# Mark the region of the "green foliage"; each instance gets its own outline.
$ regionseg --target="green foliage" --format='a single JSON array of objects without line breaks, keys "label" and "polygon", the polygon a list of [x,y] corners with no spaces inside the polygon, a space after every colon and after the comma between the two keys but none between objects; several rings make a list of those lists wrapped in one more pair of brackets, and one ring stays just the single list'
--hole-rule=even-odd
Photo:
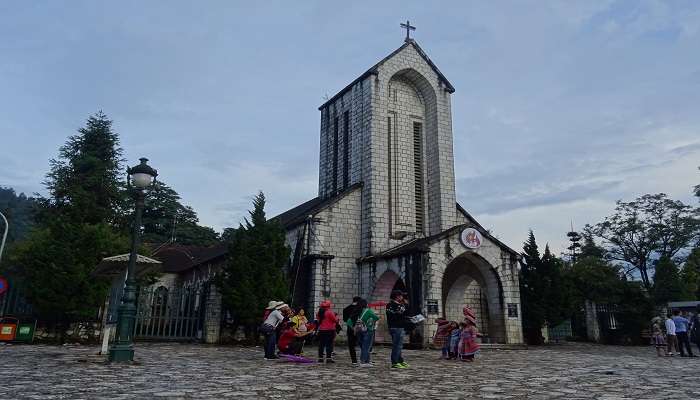
[{"label": "green foliage", "polygon": [[284,267],[289,260],[290,250],[285,244],[285,232],[277,220],[267,220],[265,216],[265,197],[261,191],[253,201],[253,210],[249,212],[250,216],[230,237],[229,259],[221,274],[217,277],[216,284],[222,294],[224,305],[233,312],[236,325],[246,326],[246,332],[251,334],[256,326],[260,324],[260,317],[269,300],[287,300],[289,294],[284,274]]},{"label": "green foliage", "polygon": [[69,137],[68,141],[59,149],[59,158],[50,160],[51,171],[46,175],[45,185],[49,191],[50,197],[41,199],[44,204],[42,217],[50,220],[58,215],[68,217],[75,222],[91,224],[109,223],[114,224],[120,219],[120,208],[124,203],[122,156],[118,135],[111,130],[112,123],[102,111],[88,118],[85,128],[78,129],[78,134]]},{"label": "green foliage", "polygon": [[170,242],[172,238],[176,243],[187,245],[209,246],[218,243],[218,235],[212,228],[200,226],[196,212],[189,206],[181,204],[179,194],[163,182],[156,181],[146,195],[146,206],[143,213],[143,235],[142,242],[147,243],[161,243]]},{"label": "green foliage", "polygon": [[523,262],[520,273],[521,304],[523,316],[522,320],[524,333],[529,344],[542,344],[541,328],[546,324],[555,325],[562,321],[566,310],[566,306],[563,301],[565,297],[561,275],[562,262],[552,255],[547,245],[544,253],[541,257],[534,234],[530,229],[527,241],[524,244]]},{"label": "green foliage", "polygon": [[695,248],[690,254],[682,268],[681,273],[681,280],[683,288],[680,300],[687,301],[700,300],[700,248]]},{"label": "green foliage", "polygon": [[608,304],[616,307],[616,317],[620,323],[622,334],[633,342],[637,342],[640,338],[641,331],[647,328],[648,322],[653,312],[652,302],[644,289],[638,281],[627,281],[621,268],[599,257],[587,256],[578,259],[572,266],[564,270],[563,278],[566,284],[571,311],[583,309],[587,300],[599,304]]},{"label": "green foliage", "polygon": [[666,194],[661,193],[653,195],[647,194],[631,202],[618,201],[615,212],[596,225],[586,227],[587,233],[602,240],[608,259],[625,263],[631,266],[626,272],[637,271],[646,289],[651,291],[652,285],[649,275],[655,255],[672,258],[681,250],[688,247],[697,237],[700,227],[700,221],[697,217],[698,210],[679,201],[669,199]]},{"label": "green foliage", "polygon": [[21,279],[29,300],[42,319],[59,323],[64,323],[85,318],[95,318],[98,310],[104,301],[108,283],[97,280],[89,275],[102,258],[126,252],[128,248],[128,240],[123,236],[118,234],[107,223],[96,224],[76,223],[59,218],[32,231],[26,240],[19,243],[14,249],[10,261],[13,270]]},{"label": "green foliage", "polygon": [[653,294],[654,300],[657,305],[663,305],[670,301],[678,301],[680,298],[683,290],[683,286],[681,282],[678,267],[669,257],[663,255],[656,263],[653,288]]},{"label": "green foliage", "polygon": [[27,238],[14,246],[8,268],[10,273],[24,286],[29,301],[41,318],[61,327],[77,319],[94,318],[105,297],[106,283],[89,276],[103,257],[126,252],[128,248],[127,236],[113,226],[121,217],[121,207],[124,203],[124,192],[120,177],[122,152],[117,134],[111,131],[112,122],[101,112],[89,118],[85,127],[80,129],[78,134],[70,137],[60,149],[58,158],[50,162],[51,167],[45,183],[49,192],[49,197],[40,199],[36,225]]},{"label": "green foliage", "polygon": [[[22,239],[27,235],[34,224],[34,216],[37,207],[37,203],[35,199],[31,197],[27,197],[24,193],[17,195],[13,188],[8,188],[0,187],[0,211],[4,214],[8,221],[9,225],[9,230],[7,240],[8,245],[14,242]],[[0,232],[0,239],[6,228],[3,222]]]}]

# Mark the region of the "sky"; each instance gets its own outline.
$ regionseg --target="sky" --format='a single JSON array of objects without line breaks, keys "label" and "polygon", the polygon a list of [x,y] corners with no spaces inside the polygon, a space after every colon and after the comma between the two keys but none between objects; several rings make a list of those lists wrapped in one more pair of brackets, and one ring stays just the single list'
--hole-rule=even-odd
[{"label": "sky", "polygon": [[629,201],[643,194],[661,192],[690,204],[698,204],[690,189],[700,181],[700,1],[522,1],[352,1],[236,1],[0,2],[0,185],[12,187],[19,192],[47,194],[41,182],[60,146],[96,111],[103,110],[114,122],[129,166],[148,156],[162,180],[174,188],[198,213],[202,224],[221,229],[238,225],[259,189],[266,193],[268,215],[275,215],[317,195],[320,116],[317,107],[376,62],[403,44],[405,34],[398,24],[408,19],[417,29],[413,36],[456,89],[452,101],[456,185],[459,202],[498,238],[518,250],[532,228],[540,244],[548,243],[556,253],[566,248],[566,231],[595,223],[611,213],[617,200]]}]

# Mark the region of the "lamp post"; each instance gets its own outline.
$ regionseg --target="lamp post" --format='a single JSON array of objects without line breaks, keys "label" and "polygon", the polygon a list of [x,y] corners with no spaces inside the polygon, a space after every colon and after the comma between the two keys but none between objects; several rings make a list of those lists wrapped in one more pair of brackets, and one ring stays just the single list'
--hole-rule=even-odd
[{"label": "lamp post", "polygon": [[140,158],[140,165],[127,169],[128,179],[128,188],[133,191],[135,199],[135,216],[126,279],[121,303],[118,309],[118,318],[115,342],[109,349],[109,360],[115,362],[132,362],[134,353],[133,340],[134,323],[136,314],[136,288],[135,269],[137,258],[137,251],[142,221],[142,215],[145,199],[145,190],[154,180],[157,175],[157,171],[149,166],[146,158]]}]

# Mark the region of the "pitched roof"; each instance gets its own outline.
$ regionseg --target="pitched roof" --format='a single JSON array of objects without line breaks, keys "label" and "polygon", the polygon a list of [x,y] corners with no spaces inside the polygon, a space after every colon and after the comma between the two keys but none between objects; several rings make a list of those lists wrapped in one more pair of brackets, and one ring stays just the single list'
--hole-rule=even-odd
[{"label": "pitched roof", "polygon": [[190,246],[175,244],[170,244],[162,247],[157,250],[153,257],[159,260],[163,263],[162,271],[168,273],[176,273],[183,272],[205,263],[214,261],[217,259],[225,257],[228,253],[228,244],[224,243],[220,243],[213,246],[203,247],[205,246]]},{"label": "pitched roof", "polygon": [[339,200],[347,194],[358,188],[362,187],[362,183],[358,182],[348,187],[341,192],[332,197],[324,199],[317,197],[299,205],[289,210],[278,215],[273,218],[279,220],[283,227],[290,229],[298,225],[307,219],[309,215],[313,215]]},{"label": "pitched roof", "polygon": [[412,45],[438,76],[438,79],[444,83],[449,93],[454,93],[455,89],[447,79],[417,43],[414,39],[407,39],[405,43],[362,74],[324,103],[318,108],[320,110],[332,103],[352,88],[355,84],[369,76],[378,74],[378,69],[382,64],[408,46]]}]

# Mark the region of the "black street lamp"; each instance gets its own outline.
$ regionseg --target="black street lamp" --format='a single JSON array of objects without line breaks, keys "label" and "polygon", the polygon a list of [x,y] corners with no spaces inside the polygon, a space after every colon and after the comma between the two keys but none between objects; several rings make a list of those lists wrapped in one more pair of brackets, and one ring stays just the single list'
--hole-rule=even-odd
[{"label": "black street lamp", "polygon": [[133,342],[134,325],[136,313],[136,290],[135,267],[137,259],[137,252],[142,222],[142,216],[145,200],[145,189],[151,185],[157,175],[157,171],[149,166],[146,158],[140,158],[140,165],[127,169],[128,179],[128,188],[133,194],[135,198],[135,216],[126,279],[121,303],[118,309],[118,321],[115,341],[109,350],[109,360],[115,362],[132,362],[134,353]]}]

